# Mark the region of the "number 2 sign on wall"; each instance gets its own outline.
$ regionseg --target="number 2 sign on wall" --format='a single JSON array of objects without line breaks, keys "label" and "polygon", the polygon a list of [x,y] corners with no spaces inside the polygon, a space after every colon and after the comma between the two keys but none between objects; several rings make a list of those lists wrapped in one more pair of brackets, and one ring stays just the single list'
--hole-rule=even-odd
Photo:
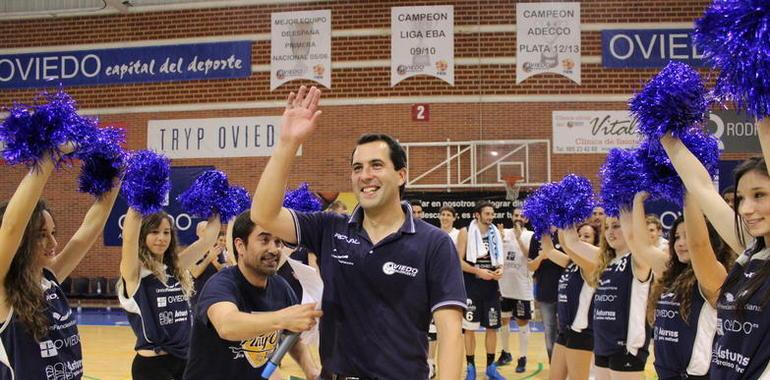
[{"label": "number 2 sign on wall", "polygon": [[413,104],[411,109],[412,119],[414,121],[426,121],[424,122],[430,121],[430,113],[429,104]]}]

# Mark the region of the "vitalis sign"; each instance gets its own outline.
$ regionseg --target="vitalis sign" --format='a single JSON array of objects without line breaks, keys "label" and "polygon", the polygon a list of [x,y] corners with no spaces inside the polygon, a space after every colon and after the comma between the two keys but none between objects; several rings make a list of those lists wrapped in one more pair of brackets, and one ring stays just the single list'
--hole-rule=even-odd
[{"label": "vitalis sign", "polygon": [[636,120],[626,111],[556,111],[552,112],[553,153],[607,153],[612,148],[633,148],[640,142],[641,136],[636,133]]}]

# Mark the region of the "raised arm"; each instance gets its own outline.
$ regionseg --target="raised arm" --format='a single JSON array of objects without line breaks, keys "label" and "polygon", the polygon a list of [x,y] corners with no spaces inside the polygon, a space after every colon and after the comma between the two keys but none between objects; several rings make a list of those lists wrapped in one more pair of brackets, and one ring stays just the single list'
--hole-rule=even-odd
[{"label": "raised arm", "polygon": [[[651,269],[650,265],[646,262],[638,257],[635,252],[631,249],[632,254],[631,255],[634,275],[637,280],[643,282],[647,281],[650,275]],[[631,213],[626,209],[620,211],[619,219],[622,233],[626,239],[642,239],[646,238],[646,233],[642,236],[635,236],[632,225],[633,225]]]},{"label": "raised arm", "polygon": [[101,234],[120,191],[120,181],[110,192],[103,195],[95,201],[86,214],[82,224],[62,250],[52,261],[50,268],[57,277],[58,281],[62,281],[70,275],[82,260]]},{"label": "raised arm", "polygon": [[[707,171],[700,162],[679,139],[668,134],[661,138],[661,142],[668,156],[685,186],[689,196],[695,201],[726,243],[736,252],[742,252],[745,248],[737,235],[733,209],[724,200],[715,188]],[[765,133],[770,133],[765,128]]]},{"label": "raised arm", "polygon": [[251,212],[251,219],[256,223],[288,243],[298,244],[293,218],[288,210],[282,207],[284,192],[290,167],[299,148],[315,128],[321,113],[318,107],[321,92],[314,86],[309,91],[303,85],[295,96],[293,92],[288,97],[286,107],[282,117],[280,134],[278,144],[262,173],[252,201]]},{"label": "raised arm", "polygon": [[122,232],[122,243],[120,269],[121,278],[125,281],[125,291],[127,296],[133,295],[138,285],[139,279],[141,262],[139,258],[139,238],[142,221],[142,217],[140,213],[129,207],[125,216]]},{"label": "raised arm", "polygon": [[542,237],[541,242],[541,247],[543,251],[547,258],[558,265],[562,267],[566,267],[570,264],[570,259],[568,255],[560,251],[555,248],[551,236],[547,234]]},{"label": "raised arm", "polygon": [[583,267],[582,263],[585,265],[590,263],[595,266],[599,259],[600,252],[600,248],[587,243],[580,240],[577,232],[575,228],[571,228],[561,231],[560,240],[561,243],[570,256],[579,266]]},{"label": "raised arm", "polygon": [[563,243],[563,242],[567,240],[566,234],[574,234],[574,238],[575,238],[582,243],[586,243],[581,241],[577,238],[578,234],[574,226],[566,230],[558,230],[559,241],[562,242],[562,247],[566,253],[569,259],[573,261],[583,270],[588,273],[592,273],[598,264],[598,251],[594,258],[590,260],[583,256],[577,254],[571,250],[569,246]]},{"label": "raised arm", "polygon": [[727,270],[717,259],[713,248],[710,241],[706,220],[695,201],[688,196],[685,196],[684,221],[687,240],[687,245],[692,265],[701,290],[703,294],[711,305],[715,307],[720,290],[727,276]]},{"label": "raised arm", "polygon": [[635,195],[632,207],[630,229],[634,232],[630,233],[623,229],[628,246],[632,250],[634,258],[639,260],[649,266],[657,278],[661,278],[668,265],[669,259],[669,255],[658,248],[650,242],[647,233],[646,214],[644,205],[644,201],[648,198],[649,194],[645,192],[640,192]]},{"label": "raised arm", "polygon": [[196,279],[205,271],[209,264],[211,264],[216,261],[217,255],[210,251],[205,254],[203,258],[202,258],[196,262],[189,268],[190,272],[194,279]]},{"label": "raised arm", "polygon": [[231,265],[237,265],[237,261],[235,257],[237,254],[234,247],[233,238],[233,233],[234,223],[235,219],[229,220],[227,225],[225,238],[226,242],[227,260]]},{"label": "raised arm", "polygon": [[14,257],[18,250],[28,223],[46,184],[52,172],[54,166],[50,159],[44,159],[38,169],[31,169],[22,180],[8,203],[0,225],[0,289],[3,289],[3,299],[4,297],[4,283]]},{"label": "raised arm", "polygon": [[188,246],[178,254],[179,264],[178,264],[180,268],[189,268],[202,258],[204,253],[213,247],[217,240],[219,232],[221,229],[221,222],[218,214],[214,213],[207,221],[205,227],[198,240]]}]

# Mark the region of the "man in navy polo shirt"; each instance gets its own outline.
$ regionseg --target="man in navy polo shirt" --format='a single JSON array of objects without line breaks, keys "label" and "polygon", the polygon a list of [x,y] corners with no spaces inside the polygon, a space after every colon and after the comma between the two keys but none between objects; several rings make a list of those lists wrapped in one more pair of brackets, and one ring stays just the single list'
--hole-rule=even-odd
[{"label": "man in navy polo shirt", "polygon": [[351,183],[359,204],[348,217],[331,213],[300,213],[281,207],[289,169],[299,147],[314,130],[320,113],[317,109],[321,92],[314,87],[308,92],[303,85],[296,95],[291,93],[283,116],[278,144],[260,179],[251,208],[252,219],[289,243],[298,243],[317,253],[325,286],[322,305],[324,315],[320,323],[320,353],[325,379],[427,379],[427,330],[432,315],[438,329],[438,379],[458,379],[462,364],[461,320],[466,298],[458,256],[451,238],[439,229],[412,217],[410,206],[399,201],[406,179],[406,154],[398,143],[387,135],[364,135],[358,142],[351,159]]},{"label": "man in navy polo shirt", "polygon": [[[265,365],[278,346],[282,330],[298,332],[310,329],[321,312],[314,310],[315,304],[297,305],[297,298],[288,283],[276,273],[283,242],[261,227],[254,224],[246,211],[236,218],[232,231],[233,245],[236,251],[237,265],[223,269],[211,277],[202,290],[195,309],[189,356],[184,378],[188,380],[221,379],[259,379]],[[308,379],[315,379],[320,374],[305,344],[298,342],[289,353],[300,366]]]}]

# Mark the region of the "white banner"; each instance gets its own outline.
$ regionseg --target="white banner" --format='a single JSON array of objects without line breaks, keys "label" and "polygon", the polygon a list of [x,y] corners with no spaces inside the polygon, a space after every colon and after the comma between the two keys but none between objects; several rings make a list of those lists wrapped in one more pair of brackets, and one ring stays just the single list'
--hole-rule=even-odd
[{"label": "white banner", "polygon": [[552,129],[553,153],[607,153],[612,148],[633,148],[641,142],[641,136],[636,131],[636,120],[626,111],[552,111]]},{"label": "white banner", "polygon": [[272,13],[271,32],[271,91],[286,82],[296,79],[307,79],[318,82],[327,88],[331,88],[331,10],[318,10],[313,11]]},{"label": "white banner", "polygon": [[278,141],[280,116],[267,116],[263,117],[245,117],[198,119],[154,120],[148,121],[147,142],[147,148],[162,153],[172,159],[197,158],[223,158],[267,156],[271,155]]},{"label": "white banner", "polygon": [[580,3],[575,2],[567,3],[520,3],[516,4],[517,10],[517,35],[516,78],[517,85],[532,76],[543,73],[554,73],[567,77],[579,85],[581,81],[581,54]]},{"label": "white banner", "polygon": [[422,74],[436,77],[454,86],[454,25],[453,6],[442,6],[398,7],[391,8],[391,83],[392,87],[407,78]]}]

